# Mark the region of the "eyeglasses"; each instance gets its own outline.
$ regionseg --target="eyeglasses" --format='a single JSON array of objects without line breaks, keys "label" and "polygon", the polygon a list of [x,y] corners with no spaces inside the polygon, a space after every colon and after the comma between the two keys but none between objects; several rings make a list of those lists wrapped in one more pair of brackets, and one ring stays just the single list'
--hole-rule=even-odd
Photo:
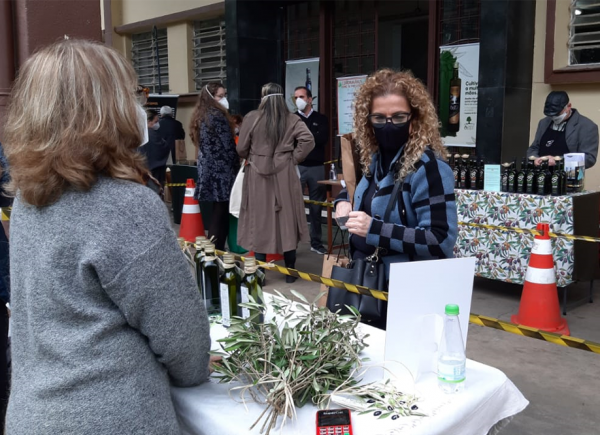
[{"label": "eyeglasses", "polygon": [[402,112],[398,112],[389,117],[387,117],[381,114],[376,114],[378,113],[368,115],[369,120],[373,126],[373,127],[380,128],[386,125],[387,122],[390,122],[395,125],[401,125],[407,123],[411,118],[411,113]]}]

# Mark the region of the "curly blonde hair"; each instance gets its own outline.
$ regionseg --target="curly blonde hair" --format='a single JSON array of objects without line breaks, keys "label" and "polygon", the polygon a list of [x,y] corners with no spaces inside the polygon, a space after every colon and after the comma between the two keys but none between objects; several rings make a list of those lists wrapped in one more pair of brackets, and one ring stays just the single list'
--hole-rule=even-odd
[{"label": "curly blonde hair", "polygon": [[399,181],[415,170],[415,165],[421,158],[427,147],[431,148],[438,158],[444,160],[446,153],[440,136],[438,117],[430,96],[423,83],[409,72],[399,72],[388,69],[382,69],[370,75],[357,93],[355,101],[354,122],[354,136],[359,153],[363,173],[368,176],[373,154],[378,150],[378,145],[368,116],[371,112],[373,99],[392,94],[405,97],[411,109],[411,131],[404,151],[400,169],[396,176]]}]

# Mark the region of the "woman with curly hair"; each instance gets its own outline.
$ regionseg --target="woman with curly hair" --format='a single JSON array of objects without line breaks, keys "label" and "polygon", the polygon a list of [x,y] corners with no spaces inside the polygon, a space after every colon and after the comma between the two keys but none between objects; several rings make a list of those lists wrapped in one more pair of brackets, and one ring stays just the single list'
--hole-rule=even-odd
[{"label": "woman with curly hair", "polygon": [[236,146],[234,138],[234,130],[227,111],[229,107],[224,86],[219,83],[209,83],[201,89],[192,117],[190,128],[190,134],[193,142],[198,148],[198,179],[194,197],[199,201],[212,203],[212,214],[208,233],[209,237],[214,237],[216,248],[224,251],[229,228],[229,202],[232,188],[240,166],[240,161],[236,151]]},{"label": "woman with curly hair", "polygon": [[[369,76],[356,95],[354,119],[355,138],[359,151],[361,164],[364,176],[356,188],[353,211],[346,193],[342,191],[336,202],[336,217],[349,216],[346,226],[351,234],[350,245],[353,259],[365,258],[375,253],[378,247],[378,256],[385,262],[387,274],[390,263],[414,260],[440,259],[452,257],[457,234],[457,214],[454,191],[454,180],[451,168],[442,160],[445,154],[438,128],[438,119],[430,97],[423,84],[409,72],[398,72],[388,69],[382,69]],[[383,218],[390,201],[397,201],[391,211],[389,220],[384,222]],[[396,183],[400,183],[396,199],[391,197]]]}]

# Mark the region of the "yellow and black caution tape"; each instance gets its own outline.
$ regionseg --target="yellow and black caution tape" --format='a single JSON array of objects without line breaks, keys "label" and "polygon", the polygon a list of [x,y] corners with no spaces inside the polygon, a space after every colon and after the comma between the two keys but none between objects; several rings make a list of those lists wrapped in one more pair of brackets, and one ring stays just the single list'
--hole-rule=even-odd
[{"label": "yellow and black caution tape", "polygon": [[[484,224],[480,224],[464,222],[458,222],[459,225],[466,226],[482,228],[493,230],[508,232],[513,232],[521,234],[542,235],[540,231],[529,229],[506,227]],[[585,236],[572,235],[568,234],[556,233],[549,232],[548,235],[552,238],[565,238],[571,240],[580,240],[589,242],[600,243],[600,238]]]},{"label": "yellow and black caution tape", "polygon": [[338,159],[334,160],[324,162],[324,165],[328,165],[332,163],[336,163],[340,160]]},{"label": "yellow and black caution tape", "polygon": [[12,213],[12,207],[2,207],[1,210],[1,220],[4,221],[10,221],[11,211]]},{"label": "yellow and black caution tape", "polygon": [[167,183],[166,182],[165,187],[185,187],[188,185],[185,183]]},{"label": "yellow and black caution tape", "polygon": [[322,202],[306,199],[303,201],[307,204],[314,204],[319,205],[325,207],[334,207],[334,204],[329,202]]},{"label": "yellow and black caution tape", "polygon": [[[295,269],[292,269],[277,265],[273,263],[268,263],[256,260],[257,264],[267,269],[276,271],[280,273],[316,283],[324,284],[327,286],[343,289],[355,293],[369,296],[386,301],[388,300],[387,292],[372,289],[362,286],[354,285],[337,280],[320,276],[315,274],[305,272],[301,272]],[[237,260],[245,261],[244,257],[237,254],[233,254]],[[222,251],[216,251],[219,256],[227,253]]]},{"label": "yellow and black caution tape", "polygon": [[[527,337],[541,340],[564,346],[578,349],[600,354],[600,344],[586,340],[543,331],[539,329],[502,321],[494,318],[470,313],[469,322],[480,326],[489,327]],[[320,283],[330,287],[340,288],[355,293],[373,297],[384,301],[388,301],[388,293],[383,291],[376,290],[361,286],[350,284],[337,280],[320,276],[315,274],[303,272],[270,263],[261,262],[257,260],[256,263],[270,270],[274,270],[283,274],[296,277],[308,281]],[[237,260],[245,261],[244,257],[237,254],[233,254]],[[216,251],[219,256],[227,253],[222,251]]]},{"label": "yellow and black caution tape", "polygon": [[477,325],[501,330],[526,337],[533,338],[564,346],[592,352],[600,355],[600,344],[585,340],[568,336],[552,333],[529,327],[522,325],[518,325],[489,317],[470,313],[470,322]]}]

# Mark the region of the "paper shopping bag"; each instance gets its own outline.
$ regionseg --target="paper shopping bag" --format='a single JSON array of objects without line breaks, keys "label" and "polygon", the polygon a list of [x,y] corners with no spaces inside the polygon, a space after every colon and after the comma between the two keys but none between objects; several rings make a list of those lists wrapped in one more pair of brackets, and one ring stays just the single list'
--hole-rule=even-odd
[{"label": "paper shopping bag", "polygon": [[341,137],[341,155],[343,176],[351,203],[353,204],[356,187],[362,176],[362,171],[360,162],[360,158],[357,147],[355,145],[352,134],[346,134]]},{"label": "paper shopping bag", "polygon": [[[336,255],[330,254],[323,257],[323,267],[321,276],[328,278],[330,278],[333,266],[338,265],[336,266],[345,267],[349,262],[348,256],[340,255]],[[320,292],[326,292],[326,294],[321,297],[318,302],[318,306],[322,307],[326,306],[328,288],[325,284],[321,284],[320,288]]]}]

